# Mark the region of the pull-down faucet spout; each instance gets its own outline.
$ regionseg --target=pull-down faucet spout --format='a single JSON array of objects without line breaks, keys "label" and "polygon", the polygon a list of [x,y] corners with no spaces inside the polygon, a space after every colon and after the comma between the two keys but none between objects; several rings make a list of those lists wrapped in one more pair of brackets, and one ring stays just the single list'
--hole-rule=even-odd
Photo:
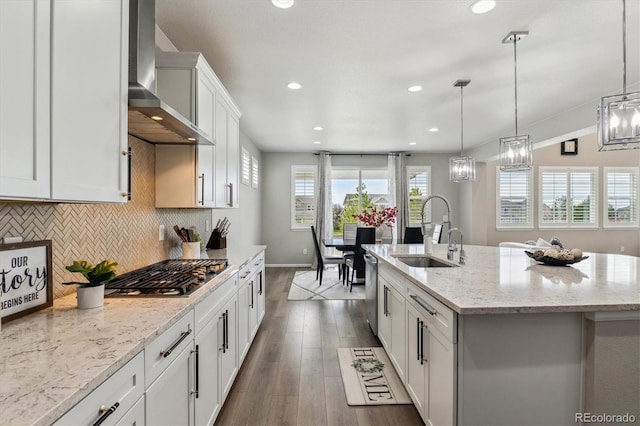
[{"label": "pull-down faucet spout", "polygon": [[447,220],[442,222],[448,224],[449,229],[452,229],[451,214],[450,205],[446,198],[442,196],[434,194],[427,197],[424,202],[421,209],[421,227],[423,236],[428,234],[427,233],[428,230],[426,226],[432,222],[425,222],[425,208],[428,202],[435,198],[440,199],[445,203],[447,210]]}]

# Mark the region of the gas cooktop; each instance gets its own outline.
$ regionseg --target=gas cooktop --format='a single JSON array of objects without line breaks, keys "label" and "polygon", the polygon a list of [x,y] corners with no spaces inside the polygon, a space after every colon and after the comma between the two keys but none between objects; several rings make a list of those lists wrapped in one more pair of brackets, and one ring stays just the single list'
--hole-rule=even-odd
[{"label": "gas cooktop", "polygon": [[105,297],[154,297],[187,296],[191,294],[228,267],[228,260],[198,259],[170,259],[122,274],[105,284]]}]

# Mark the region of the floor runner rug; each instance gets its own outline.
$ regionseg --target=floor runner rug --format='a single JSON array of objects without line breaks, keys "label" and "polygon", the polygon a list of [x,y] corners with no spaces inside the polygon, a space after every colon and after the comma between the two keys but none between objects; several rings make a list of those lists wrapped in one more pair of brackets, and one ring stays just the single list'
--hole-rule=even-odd
[{"label": "floor runner rug", "polygon": [[399,404],[412,404],[411,400],[382,346],[372,348],[337,348],[339,364],[344,385],[348,405],[376,405]]},{"label": "floor runner rug", "polygon": [[310,270],[296,271],[289,290],[288,300],[338,300],[361,299],[365,299],[364,284],[359,284],[353,285],[353,291],[349,292],[349,285],[342,285],[342,278],[338,278],[338,271],[337,267],[329,267],[324,270],[323,275],[322,286],[316,278],[316,269]]}]

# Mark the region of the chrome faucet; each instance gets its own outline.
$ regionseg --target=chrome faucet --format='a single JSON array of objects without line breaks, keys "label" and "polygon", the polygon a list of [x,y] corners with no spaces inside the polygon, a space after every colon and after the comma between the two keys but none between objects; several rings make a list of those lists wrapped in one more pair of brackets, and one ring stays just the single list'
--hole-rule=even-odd
[{"label": "chrome faucet", "polygon": [[[461,230],[457,228],[450,228],[447,233],[448,237],[447,256],[447,260],[453,260],[454,256],[454,252],[458,249],[455,246],[455,240],[451,240],[451,232],[457,231],[460,235],[460,243],[459,264],[464,266],[466,259],[466,255],[463,246],[463,234]],[[453,241],[453,246],[452,244]]]},{"label": "chrome faucet", "polygon": [[424,202],[421,209],[421,228],[423,236],[427,234],[427,230],[426,225],[432,222],[425,222],[425,207],[429,201],[435,198],[440,199],[445,203],[447,210],[447,220],[442,223],[447,223],[449,228],[452,229],[451,214],[450,205],[446,198],[442,196],[433,194],[427,197]]}]

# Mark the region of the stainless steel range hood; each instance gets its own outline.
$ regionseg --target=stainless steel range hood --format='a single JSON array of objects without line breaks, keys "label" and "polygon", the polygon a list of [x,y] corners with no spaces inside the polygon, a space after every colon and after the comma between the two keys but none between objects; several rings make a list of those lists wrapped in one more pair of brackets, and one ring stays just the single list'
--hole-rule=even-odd
[{"label": "stainless steel range hood", "polygon": [[155,144],[202,144],[213,145],[214,143],[205,133],[194,124],[156,96],[155,91],[155,0],[130,0],[129,64],[128,111],[128,133],[142,140]]}]

